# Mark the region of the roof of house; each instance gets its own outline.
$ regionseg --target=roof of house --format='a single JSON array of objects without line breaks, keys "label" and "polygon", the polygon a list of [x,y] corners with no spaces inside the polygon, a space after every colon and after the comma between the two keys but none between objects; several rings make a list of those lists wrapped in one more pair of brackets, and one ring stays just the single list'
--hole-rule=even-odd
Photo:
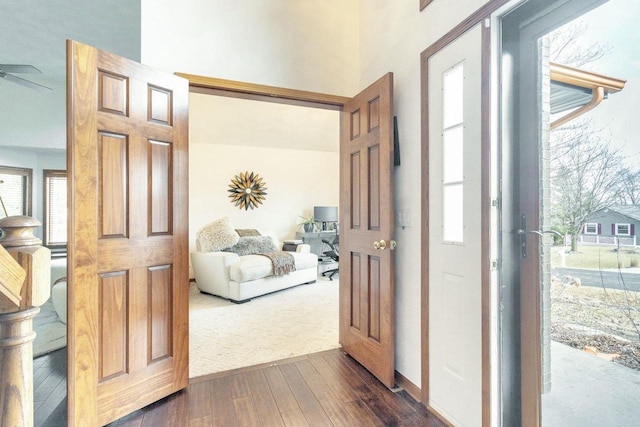
[{"label": "roof of house", "polygon": [[607,210],[613,211],[626,216],[636,221],[640,221],[640,205],[626,204],[628,205],[617,204],[619,205],[613,205],[609,207],[602,210],[603,212],[607,212]]}]

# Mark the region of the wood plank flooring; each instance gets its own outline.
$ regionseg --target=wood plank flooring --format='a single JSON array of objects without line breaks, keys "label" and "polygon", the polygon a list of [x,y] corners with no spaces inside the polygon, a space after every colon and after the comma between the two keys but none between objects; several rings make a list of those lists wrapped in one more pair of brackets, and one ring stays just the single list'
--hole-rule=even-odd
[{"label": "wood plank flooring", "polygon": [[[133,427],[160,426],[364,426],[441,426],[445,425],[403,391],[393,392],[385,387],[360,365],[340,350],[336,349],[250,368],[245,368],[194,379],[186,389],[108,425]],[[34,360],[34,376],[35,426],[66,426],[66,348]]]}]

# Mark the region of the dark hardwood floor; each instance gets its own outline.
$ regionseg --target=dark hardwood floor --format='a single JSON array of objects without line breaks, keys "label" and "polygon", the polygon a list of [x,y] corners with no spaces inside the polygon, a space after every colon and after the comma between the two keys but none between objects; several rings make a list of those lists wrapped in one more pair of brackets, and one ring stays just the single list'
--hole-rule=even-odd
[{"label": "dark hardwood floor", "polygon": [[[245,368],[193,379],[187,389],[166,398],[108,425],[137,427],[154,426],[392,426],[444,426],[442,422],[417,403],[403,390],[392,392],[375,379],[369,372],[340,350],[332,350],[250,368]],[[66,426],[66,348],[34,360],[34,376],[35,426]]]}]

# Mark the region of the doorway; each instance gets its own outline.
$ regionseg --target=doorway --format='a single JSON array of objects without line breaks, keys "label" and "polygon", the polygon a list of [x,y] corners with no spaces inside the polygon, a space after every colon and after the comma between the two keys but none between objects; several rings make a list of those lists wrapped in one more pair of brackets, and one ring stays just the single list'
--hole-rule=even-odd
[{"label": "doorway", "polygon": [[[580,33],[589,22],[609,22],[608,33],[620,31],[631,6],[611,1],[576,0],[528,3],[502,18],[502,87],[502,104],[501,190],[502,194],[501,273],[501,375],[503,425],[626,425],[639,414],[629,397],[637,395],[622,378],[636,377],[637,370],[620,371],[615,362],[602,361],[604,356],[592,339],[602,335],[611,344],[615,328],[597,321],[602,312],[613,313],[602,308],[618,290],[631,301],[636,301],[637,294],[626,289],[612,289],[624,282],[623,275],[608,284],[602,266],[607,254],[618,259],[622,252],[618,246],[605,250],[583,240],[582,251],[578,242],[583,236],[597,238],[602,235],[602,224],[613,205],[624,204],[622,196],[610,197],[618,171],[625,168],[624,158],[615,164],[617,148],[598,133],[598,126],[613,132],[615,120],[606,109],[625,99],[620,94],[626,77],[622,68],[603,68],[596,71],[590,66],[606,56],[606,36],[596,39],[597,29],[586,31],[588,41],[580,41]],[[599,254],[583,269],[596,271],[600,279],[592,286],[581,282],[583,271],[568,268],[586,260],[588,252]],[[607,234],[622,234],[614,226],[619,222],[626,237],[630,237],[631,220],[623,222],[617,218],[613,228],[607,223]],[[602,153],[608,165],[598,171],[598,153]],[[617,324],[623,322],[625,309],[619,311]],[[611,19],[615,11],[622,12],[618,20]],[[600,295],[596,305],[591,296]],[[566,77],[570,73],[581,81]],[[571,46],[579,48],[570,55]],[[632,315],[625,319],[634,324]],[[592,185],[596,180],[601,189]]]},{"label": "doorway", "polygon": [[[225,93],[202,93],[192,89],[190,95],[189,239],[190,253],[196,251],[196,235],[199,229],[213,221],[226,216],[235,229],[254,229],[263,234],[273,235],[281,242],[286,239],[295,239],[303,217],[313,216],[314,206],[339,206],[339,111],[272,102],[268,99],[245,99]],[[195,283],[191,283],[190,302],[190,377],[194,378],[228,370],[251,366],[338,347],[338,281],[329,281],[318,275],[316,283],[259,297],[246,304],[235,304],[214,296],[200,293]],[[228,196],[228,185],[235,176],[245,171],[256,173],[264,179],[267,195],[263,203],[250,210],[238,209]]]}]

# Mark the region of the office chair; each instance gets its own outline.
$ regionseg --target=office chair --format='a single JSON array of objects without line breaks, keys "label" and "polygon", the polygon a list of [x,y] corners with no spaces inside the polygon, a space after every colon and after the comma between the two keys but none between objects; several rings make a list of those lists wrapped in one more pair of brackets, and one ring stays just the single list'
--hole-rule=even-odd
[{"label": "office chair", "polygon": [[[330,250],[322,252],[323,256],[327,256],[336,262],[339,262],[339,251],[338,247],[339,243],[339,235],[336,235],[332,242],[326,239],[322,239],[323,244],[327,245]],[[326,277],[328,275],[329,279],[332,280],[333,276],[339,272],[339,268],[333,268],[335,269],[330,269],[323,272],[322,275]]]}]

